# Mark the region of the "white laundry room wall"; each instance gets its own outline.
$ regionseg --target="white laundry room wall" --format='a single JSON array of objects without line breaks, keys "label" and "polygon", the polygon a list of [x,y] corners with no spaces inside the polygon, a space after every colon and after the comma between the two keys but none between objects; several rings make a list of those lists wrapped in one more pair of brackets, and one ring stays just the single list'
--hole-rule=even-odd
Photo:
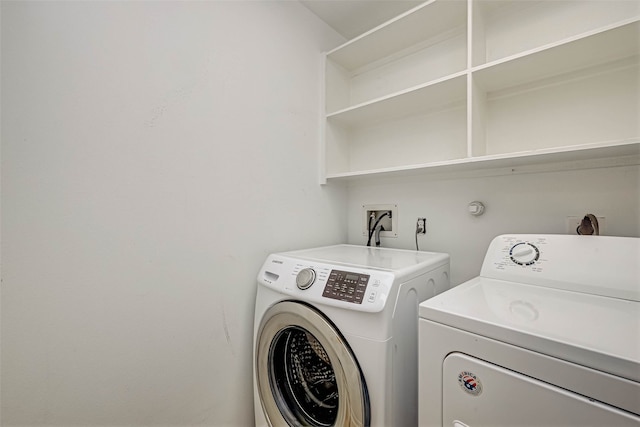
[{"label": "white laundry room wall", "polygon": [[343,242],[347,238],[346,189],[318,184],[318,142],[322,52],[342,43],[342,38],[297,2],[282,1],[134,2],[3,1],[1,5],[2,77],[2,190],[1,425],[6,426],[248,426],[253,424],[252,379],[252,332],[256,274],[268,252]]},{"label": "white laundry room wall", "polygon": [[[567,234],[566,216],[583,216],[588,213],[605,218],[603,235],[640,237],[640,167],[632,164],[623,166],[570,170],[548,171],[544,172],[526,173],[497,170],[481,174],[468,172],[461,176],[450,175],[442,176],[427,175],[401,178],[373,179],[354,182],[349,185],[349,243],[366,244],[366,237],[362,236],[362,206],[372,204],[397,204],[398,238],[381,238],[381,246],[414,249],[416,220],[419,216],[427,219],[427,233],[418,237],[419,249],[424,250],[449,253],[451,257],[451,283],[456,285],[478,275],[487,248],[492,238],[502,233],[526,233]],[[486,206],[482,216],[471,216],[468,211],[468,203],[479,200]]]}]

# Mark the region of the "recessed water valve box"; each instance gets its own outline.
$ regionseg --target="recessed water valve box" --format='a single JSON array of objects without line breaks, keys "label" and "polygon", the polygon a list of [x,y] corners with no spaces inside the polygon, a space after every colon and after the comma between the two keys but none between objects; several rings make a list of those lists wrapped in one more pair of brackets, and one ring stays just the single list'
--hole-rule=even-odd
[{"label": "recessed water valve box", "polygon": [[370,229],[375,229],[374,227],[381,226],[380,237],[398,237],[397,230],[398,230],[397,221],[397,204],[375,204],[373,205],[362,205],[362,235],[366,237],[369,235]]}]

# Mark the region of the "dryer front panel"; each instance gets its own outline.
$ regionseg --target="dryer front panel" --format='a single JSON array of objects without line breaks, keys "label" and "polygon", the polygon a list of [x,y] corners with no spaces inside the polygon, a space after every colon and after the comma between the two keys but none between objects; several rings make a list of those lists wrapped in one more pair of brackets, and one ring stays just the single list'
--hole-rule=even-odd
[{"label": "dryer front panel", "polygon": [[259,395],[265,417],[272,426],[368,426],[370,417],[368,395],[364,379],[359,366],[348,345],[337,329],[319,312],[306,304],[290,301],[284,301],[273,306],[265,313],[258,330],[256,345],[256,376]]},{"label": "dryer front panel", "polygon": [[[539,426],[640,426],[640,417],[611,406],[519,373],[461,353],[451,353],[443,362],[442,390],[443,394],[443,426]],[[592,387],[601,387],[601,383],[594,383]]]}]

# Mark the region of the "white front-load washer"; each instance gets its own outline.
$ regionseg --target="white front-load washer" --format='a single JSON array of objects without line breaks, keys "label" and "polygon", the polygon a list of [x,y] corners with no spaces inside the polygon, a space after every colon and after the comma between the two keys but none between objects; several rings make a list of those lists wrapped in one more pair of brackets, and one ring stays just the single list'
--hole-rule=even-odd
[{"label": "white front-load washer", "polygon": [[601,236],[539,235],[503,235],[495,238],[490,244],[479,276],[421,304],[419,327],[419,418],[421,426],[564,426],[640,426],[640,239]]},{"label": "white front-load washer", "polygon": [[447,254],[347,245],[332,246],[270,255],[259,272],[254,327],[254,388],[255,420],[257,426],[395,426],[408,427],[417,425],[417,377],[418,303],[449,288],[449,258]]}]

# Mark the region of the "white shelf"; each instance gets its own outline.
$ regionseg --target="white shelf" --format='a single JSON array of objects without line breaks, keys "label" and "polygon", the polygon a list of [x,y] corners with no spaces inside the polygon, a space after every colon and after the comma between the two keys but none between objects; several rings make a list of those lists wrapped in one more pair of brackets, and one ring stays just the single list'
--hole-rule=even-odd
[{"label": "white shelf", "polygon": [[466,98],[466,71],[424,85],[397,93],[336,112],[326,116],[328,121],[334,121],[347,126],[367,126],[384,121],[393,121],[410,115],[425,114],[434,111],[447,109],[465,102]]},{"label": "white shelf", "polygon": [[600,28],[604,28],[640,15],[640,2],[632,0],[473,0],[474,18],[472,24],[474,31],[472,67],[496,61],[536,49],[541,46],[551,45],[563,40],[568,40]]},{"label": "white shelf", "polygon": [[327,175],[327,179],[334,181],[349,181],[373,178],[400,176],[433,174],[438,176],[452,174],[459,176],[463,174],[470,176],[511,174],[544,171],[557,171],[595,167],[629,165],[637,165],[640,161],[640,140],[609,143],[592,144],[581,146],[571,146],[554,149],[536,150],[499,155],[493,155],[470,157],[447,161],[439,161],[395,167],[372,169],[354,172],[338,173]]},{"label": "white shelf", "polygon": [[640,165],[640,1],[634,0],[541,0],[439,0],[428,2],[329,52],[326,57],[325,131],[323,140],[325,181],[429,172],[460,173],[513,166],[541,169],[547,163],[566,167],[615,161],[616,156]]},{"label": "white shelf", "polygon": [[478,135],[473,142],[477,155],[510,153],[535,149],[552,149],[558,147],[596,144],[606,141],[628,140],[638,138],[640,91],[640,66],[637,56],[585,69],[578,72],[559,75],[522,85],[484,94],[484,120],[478,124],[484,126],[484,134]]},{"label": "white shelf", "polygon": [[327,58],[348,71],[353,71],[365,66],[434,38],[455,28],[466,25],[466,12],[467,6],[465,1],[451,0],[431,0],[387,22],[327,53]]},{"label": "white shelf", "polygon": [[435,81],[467,70],[466,2],[457,0],[435,0],[422,5],[326,54],[325,63],[326,89],[326,100],[325,111],[330,114],[413,88],[418,88],[430,81]]},{"label": "white shelf", "polygon": [[491,92],[543,79],[550,76],[556,76],[603,64],[614,62],[618,60],[639,55],[640,51],[640,23],[636,19],[560,41],[471,69],[476,80],[486,91]]}]

